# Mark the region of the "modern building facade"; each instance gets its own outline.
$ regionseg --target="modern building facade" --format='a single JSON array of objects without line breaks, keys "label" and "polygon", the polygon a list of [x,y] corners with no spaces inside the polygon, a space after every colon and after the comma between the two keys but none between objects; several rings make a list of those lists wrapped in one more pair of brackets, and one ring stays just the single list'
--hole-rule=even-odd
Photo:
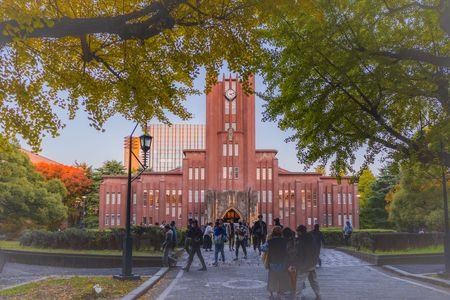
[{"label": "modern building facade", "polygon": [[[212,87],[206,98],[206,125],[192,125],[186,130],[180,126],[153,125],[149,127],[154,140],[151,162],[152,171],[144,174],[132,184],[132,223],[147,225],[175,220],[178,224],[184,226],[189,218],[196,218],[203,224],[223,217],[228,221],[240,219],[251,222],[256,220],[258,214],[262,214],[268,225],[272,225],[273,219],[279,217],[283,225],[293,228],[302,223],[310,227],[317,223],[325,227],[341,227],[347,219],[358,229],[359,223],[358,187],[345,177],[338,183],[335,178],[312,172],[291,172],[279,167],[276,149],[255,149],[255,96],[244,91],[242,84],[237,78],[224,78]],[[123,227],[125,218],[126,176],[106,176],[100,188],[100,228]],[[254,85],[254,78],[250,78],[250,84]],[[186,136],[185,131],[195,133]],[[182,150],[182,156],[176,155]]]}]

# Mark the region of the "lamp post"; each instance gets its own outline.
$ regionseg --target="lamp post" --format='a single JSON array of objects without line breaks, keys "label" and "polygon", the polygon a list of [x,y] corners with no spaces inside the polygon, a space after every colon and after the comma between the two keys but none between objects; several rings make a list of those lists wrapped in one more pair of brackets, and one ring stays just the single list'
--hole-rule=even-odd
[{"label": "lamp post", "polygon": [[[144,154],[144,164],[142,164],[137,156],[133,153],[132,144],[132,140],[133,134],[136,129],[138,125],[137,123],[134,128],[129,137],[129,146],[128,169],[127,194],[126,205],[126,228],[123,248],[122,263],[122,273],[118,275],[114,275],[114,279],[127,280],[135,280],[141,277],[132,273],[132,251],[131,220],[131,183],[143,173],[147,168],[147,153],[151,147],[152,137],[146,132],[140,136],[140,143],[141,149]],[[131,168],[131,160],[133,155],[136,158],[142,168],[141,172],[136,176],[132,179]]]}]

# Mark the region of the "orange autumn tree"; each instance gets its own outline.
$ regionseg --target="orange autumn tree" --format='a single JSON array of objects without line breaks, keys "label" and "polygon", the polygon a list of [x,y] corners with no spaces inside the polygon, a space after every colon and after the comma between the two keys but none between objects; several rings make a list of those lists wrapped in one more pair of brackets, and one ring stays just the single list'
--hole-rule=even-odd
[{"label": "orange autumn tree", "polygon": [[82,197],[91,192],[92,182],[85,174],[84,170],[80,168],[58,164],[42,163],[37,163],[35,166],[36,170],[44,176],[44,178],[48,180],[56,178],[61,180],[65,186],[68,193],[64,200],[64,204],[68,207],[68,220],[69,226],[73,226],[79,223],[82,210],[83,201]]}]

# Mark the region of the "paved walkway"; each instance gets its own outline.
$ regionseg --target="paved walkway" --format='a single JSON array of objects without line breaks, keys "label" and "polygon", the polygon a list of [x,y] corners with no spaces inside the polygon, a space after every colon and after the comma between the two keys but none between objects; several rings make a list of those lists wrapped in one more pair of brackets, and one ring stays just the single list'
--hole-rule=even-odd
[{"label": "paved walkway", "polygon": [[[158,297],[151,291],[142,299],[155,299],[159,300],[184,299],[268,299],[268,293],[266,289],[267,272],[262,265],[257,255],[249,247],[249,256],[247,260],[241,258],[237,261],[232,261],[233,256],[226,248],[226,263],[221,263],[216,267],[212,266],[213,258],[213,252],[203,252],[208,266],[208,272],[196,271],[201,267],[196,257],[189,273],[180,270],[174,270],[170,281],[163,288],[158,291]],[[439,300],[450,299],[450,292],[445,290],[402,278],[396,277],[347,254],[334,250],[324,249],[322,253],[323,265],[317,271],[323,299],[434,299]],[[304,299],[314,299],[314,295],[308,283],[303,293]],[[185,265],[186,255],[179,265]]]},{"label": "paved walkway", "polygon": [[[36,265],[30,265],[14,263],[7,263],[4,268],[2,273],[0,275],[0,289],[2,289],[19,284],[39,279],[48,276],[66,276],[70,275],[91,276],[99,276],[121,274],[121,268],[100,268],[94,269],[70,268],[52,267]],[[143,276],[149,276],[154,274],[161,268],[155,267],[151,267],[147,268],[134,268],[133,273]]]}]

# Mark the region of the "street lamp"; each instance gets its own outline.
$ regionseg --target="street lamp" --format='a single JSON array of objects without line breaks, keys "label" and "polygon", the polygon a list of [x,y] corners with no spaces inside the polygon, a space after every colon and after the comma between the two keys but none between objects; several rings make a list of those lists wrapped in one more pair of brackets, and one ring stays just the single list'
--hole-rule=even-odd
[{"label": "street lamp", "polygon": [[[132,142],[133,134],[136,129],[138,125],[137,123],[134,128],[129,137],[129,146],[128,169],[127,194],[126,207],[126,227],[122,259],[122,273],[118,275],[114,275],[114,279],[127,280],[133,280],[141,278],[139,275],[132,274],[132,246],[131,225],[130,227],[131,219],[131,183],[143,173],[147,168],[147,153],[150,149],[152,140],[152,137],[146,132],[140,136],[140,145],[144,155],[144,164],[142,164],[138,157],[133,153],[132,148]],[[132,179],[131,168],[131,163],[132,155],[134,156],[143,169]]]}]

